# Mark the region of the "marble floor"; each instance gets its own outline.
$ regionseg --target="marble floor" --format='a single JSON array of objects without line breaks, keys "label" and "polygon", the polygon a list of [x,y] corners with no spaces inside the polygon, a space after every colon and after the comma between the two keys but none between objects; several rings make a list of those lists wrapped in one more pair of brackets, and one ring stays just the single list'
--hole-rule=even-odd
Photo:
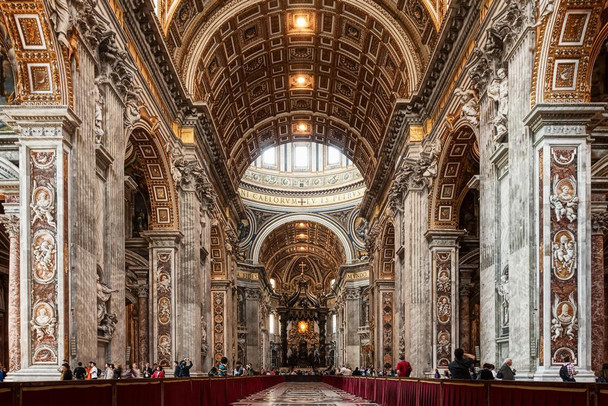
[{"label": "marble floor", "polygon": [[261,406],[265,405],[284,406],[304,405],[313,406],[344,406],[348,405],[371,406],[376,406],[378,405],[323,383],[318,383],[308,382],[304,383],[296,382],[283,383],[252,395],[232,405],[247,406]]}]

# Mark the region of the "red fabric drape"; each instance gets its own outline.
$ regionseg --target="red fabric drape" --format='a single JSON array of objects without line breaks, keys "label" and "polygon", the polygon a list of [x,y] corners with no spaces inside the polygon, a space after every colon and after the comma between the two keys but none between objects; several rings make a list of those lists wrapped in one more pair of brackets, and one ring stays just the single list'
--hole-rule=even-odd
[{"label": "red fabric drape", "polygon": [[584,389],[574,387],[568,388],[567,385],[558,388],[554,387],[541,387],[543,386],[528,387],[513,385],[491,385],[489,390],[490,392],[490,404],[494,406],[533,406],[540,405],[563,406],[571,406],[586,405],[587,391]]},{"label": "red fabric drape", "polygon": [[373,399],[372,399],[375,403],[382,404],[383,402],[384,397],[388,389],[387,390],[387,385],[388,381],[386,379],[378,378],[371,378],[369,379],[374,379],[376,382],[376,389],[375,394]]},{"label": "red fabric drape", "polygon": [[454,381],[445,381],[442,386],[443,386],[442,390],[443,406],[484,406],[484,387],[483,383],[479,384],[471,383],[466,383]]},{"label": "red fabric drape", "polygon": [[163,397],[165,406],[182,406],[186,404],[193,404],[199,399],[194,392],[190,380],[175,379],[166,379],[163,383]]},{"label": "red fabric drape", "polygon": [[376,379],[364,379],[365,387],[365,394],[364,398],[369,400],[373,399],[375,390]]},{"label": "red fabric drape", "polygon": [[0,388],[0,405],[5,406],[12,406],[12,396],[13,398],[12,389],[10,388]]},{"label": "red fabric drape", "polygon": [[385,388],[381,404],[385,406],[394,406],[398,404],[398,400],[401,383],[398,379],[385,379]]},{"label": "red fabric drape", "polygon": [[116,382],[116,404],[121,405],[134,405],[159,406],[161,405],[161,381],[150,381],[146,380],[145,382],[139,381],[134,382],[125,380],[125,382]]},{"label": "red fabric drape", "polygon": [[432,382],[419,382],[418,405],[433,406],[439,406],[441,386],[439,382],[436,383]]},{"label": "red fabric drape", "polygon": [[88,405],[112,405],[112,384],[103,385],[97,384],[90,385],[78,383],[73,384],[61,384],[56,386],[36,387],[24,387],[22,393],[22,405],[29,405],[62,406],[82,406],[84,401],[89,400]]},{"label": "red fabric drape", "polygon": [[398,399],[397,406],[418,406],[418,392],[419,382],[417,381],[405,380],[400,382],[400,393]]}]

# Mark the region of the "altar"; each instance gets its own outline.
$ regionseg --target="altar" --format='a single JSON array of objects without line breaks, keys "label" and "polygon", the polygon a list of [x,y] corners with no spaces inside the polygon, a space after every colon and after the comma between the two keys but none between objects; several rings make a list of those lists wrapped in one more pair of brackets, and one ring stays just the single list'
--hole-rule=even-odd
[{"label": "altar", "polygon": [[326,363],[326,328],[328,309],[325,295],[316,296],[308,288],[308,281],[302,277],[297,282],[297,290],[289,297],[284,294],[281,298],[277,310],[280,316],[281,334],[281,365],[285,367],[298,368],[316,368],[322,366]]}]

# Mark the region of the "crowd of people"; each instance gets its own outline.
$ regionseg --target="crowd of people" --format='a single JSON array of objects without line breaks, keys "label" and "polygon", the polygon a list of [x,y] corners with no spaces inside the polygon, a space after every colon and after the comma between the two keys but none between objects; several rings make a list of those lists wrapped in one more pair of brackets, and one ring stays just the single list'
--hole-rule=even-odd
[{"label": "crowd of people", "polygon": [[[393,369],[389,363],[377,370],[372,367],[351,369],[345,365],[338,367],[330,366],[324,370],[311,369],[301,370],[293,368],[287,369],[254,370],[251,363],[244,364],[238,360],[231,371],[228,367],[228,360],[225,356],[208,372],[208,376],[213,377],[264,375],[329,375],[381,377],[385,376],[398,377],[410,377],[413,371],[412,365],[401,355],[398,363]],[[78,362],[76,367],[72,370],[68,361],[63,359],[63,364],[58,370],[61,380],[127,379],[146,378],[166,378],[165,371],[162,365],[156,363],[152,365],[146,362],[141,370],[136,363],[128,363],[125,368],[120,364],[106,363],[103,369],[98,368],[94,361],[90,361],[86,367],[82,362]],[[463,349],[459,348],[454,351],[454,358],[442,375],[437,367],[433,377],[437,379],[490,380],[514,380],[517,373],[511,358],[507,358],[497,371],[493,364],[487,363],[481,365],[474,355],[466,353]],[[560,378],[565,382],[576,382],[575,377],[578,373],[569,357],[565,357],[564,362],[559,371]],[[190,370],[193,366],[193,362],[188,357],[180,361],[175,361],[173,365],[173,377],[190,377]],[[597,382],[602,383],[608,382],[608,364],[605,364],[601,372],[597,373]],[[0,383],[4,380],[7,375],[6,369],[0,363]]]},{"label": "crowd of people", "polygon": [[[454,359],[442,373],[436,367],[433,378],[440,379],[485,380],[495,380],[514,381],[517,372],[513,365],[513,360],[508,357],[497,371],[493,364],[485,363],[479,367],[480,363],[474,355],[466,353],[463,349],[459,348],[454,351]],[[333,365],[322,373],[332,375],[355,376],[380,376],[403,377],[410,377],[413,371],[412,365],[401,354],[400,359],[395,368],[392,368],[390,364],[385,364],[383,368],[376,370],[372,367],[366,368],[361,368],[357,367],[353,370],[343,364],[340,368],[333,368]],[[559,372],[560,378],[565,382],[576,382],[575,377],[578,373],[575,368],[569,357],[565,357],[564,362]],[[608,382],[608,363],[600,374],[598,374],[598,382]]]},{"label": "crowd of people", "polygon": [[[68,360],[63,360],[62,366],[58,370],[60,373],[60,380],[85,380],[108,379],[125,379],[148,378],[166,378],[165,371],[162,365],[155,363],[151,365],[147,361],[141,370],[136,363],[129,363],[123,368],[122,364],[105,363],[104,368],[100,369],[93,360],[85,367],[82,362],[78,362],[76,367],[72,370]],[[194,365],[188,357],[183,360],[174,362],[174,377],[190,377],[190,368]]]}]

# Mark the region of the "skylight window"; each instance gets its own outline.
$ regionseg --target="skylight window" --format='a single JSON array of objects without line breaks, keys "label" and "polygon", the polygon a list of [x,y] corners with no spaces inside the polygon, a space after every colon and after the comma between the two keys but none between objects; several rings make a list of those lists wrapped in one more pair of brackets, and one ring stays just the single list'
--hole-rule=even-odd
[{"label": "skylight window", "polygon": [[295,168],[300,169],[308,169],[309,165],[309,150],[308,146],[296,146],[294,150],[294,164]]}]

